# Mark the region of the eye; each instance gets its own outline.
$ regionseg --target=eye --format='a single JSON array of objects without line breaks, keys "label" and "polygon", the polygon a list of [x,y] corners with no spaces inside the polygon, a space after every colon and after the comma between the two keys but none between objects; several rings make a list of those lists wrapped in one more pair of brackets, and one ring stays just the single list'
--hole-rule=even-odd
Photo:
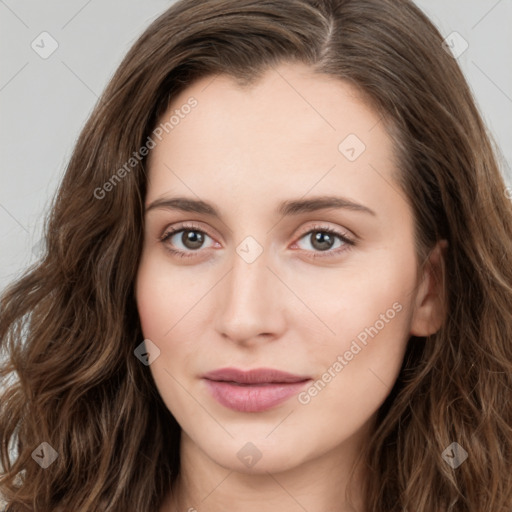
[{"label": "eye", "polygon": [[311,257],[315,258],[320,257],[331,257],[350,249],[350,247],[354,246],[355,242],[349,238],[346,234],[328,226],[320,226],[315,226],[300,237],[300,240],[304,239],[308,242],[305,246],[310,245],[304,249],[308,251],[313,251]]},{"label": "eye", "polygon": [[[313,258],[324,257],[333,257],[355,245],[355,241],[351,240],[346,234],[329,226],[321,225],[316,225],[300,236],[299,240],[305,239],[310,245],[303,250],[313,253],[309,256]],[[199,226],[189,223],[168,229],[159,239],[164,245],[167,251],[174,255],[181,257],[192,257],[197,255],[204,246],[206,239],[214,240]],[[298,245],[297,241],[294,245]]]},{"label": "eye", "polygon": [[[191,224],[185,224],[180,226],[171,228],[164,233],[160,240],[165,246],[168,251],[180,257],[189,257],[194,256],[199,249],[203,248],[206,238],[213,240],[206,232],[195,225]],[[178,247],[178,249],[174,249],[173,247]]]}]

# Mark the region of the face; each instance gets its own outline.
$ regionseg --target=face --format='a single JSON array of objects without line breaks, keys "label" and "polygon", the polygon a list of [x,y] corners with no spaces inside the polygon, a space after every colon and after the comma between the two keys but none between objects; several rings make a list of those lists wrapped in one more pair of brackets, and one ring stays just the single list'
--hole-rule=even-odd
[{"label": "face", "polygon": [[[175,113],[180,121],[159,132],[150,155],[143,252],[136,282],[136,298],[144,336],[156,357],[149,367],[165,404],[180,424],[183,437],[215,463],[238,471],[255,472],[287,470],[326,454],[343,453],[372,422],[398,375],[408,339],[420,329],[419,318],[425,295],[417,280],[412,211],[393,176],[397,171],[393,145],[378,114],[367,105],[356,88],[336,79],[314,74],[304,66],[287,64],[266,73],[253,87],[242,89],[228,76],[208,77],[197,82],[177,96],[162,123]],[[246,372],[268,368],[277,372]]]}]

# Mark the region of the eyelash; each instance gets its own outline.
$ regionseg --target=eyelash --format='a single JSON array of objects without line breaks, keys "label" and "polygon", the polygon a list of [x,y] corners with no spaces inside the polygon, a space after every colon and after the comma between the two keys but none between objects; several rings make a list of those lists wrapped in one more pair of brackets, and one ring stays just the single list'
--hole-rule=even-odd
[{"label": "eyelash", "polygon": [[[328,226],[316,225],[299,235],[298,241],[305,236],[315,232],[327,233],[335,236],[342,241],[344,245],[334,250],[320,251],[316,251],[309,257],[314,258],[327,258],[336,256],[341,253],[350,249],[357,244],[356,242],[350,239],[342,233]],[[194,257],[198,251],[192,251],[186,252],[173,249],[166,243],[174,234],[187,230],[195,231],[213,238],[205,231],[195,224],[185,223],[182,225],[168,229],[159,239],[160,242],[164,244],[166,250],[172,254],[182,258]]]}]

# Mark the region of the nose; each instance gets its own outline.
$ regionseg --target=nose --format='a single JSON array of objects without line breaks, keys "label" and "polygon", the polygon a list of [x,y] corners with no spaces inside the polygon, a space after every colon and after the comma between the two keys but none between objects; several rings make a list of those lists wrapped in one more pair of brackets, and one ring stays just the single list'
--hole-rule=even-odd
[{"label": "nose", "polygon": [[268,253],[264,250],[252,263],[234,251],[232,258],[232,267],[219,286],[218,299],[218,312],[216,316],[216,328],[222,337],[229,339],[236,343],[248,346],[265,340],[270,341],[279,338],[286,327],[286,287],[279,279],[275,270],[269,267]]}]

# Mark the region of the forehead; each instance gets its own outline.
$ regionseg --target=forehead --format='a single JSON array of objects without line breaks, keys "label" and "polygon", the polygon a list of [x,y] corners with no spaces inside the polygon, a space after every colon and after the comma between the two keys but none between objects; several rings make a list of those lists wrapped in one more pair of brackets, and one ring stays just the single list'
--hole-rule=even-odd
[{"label": "forehead", "polygon": [[[362,91],[350,83],[328,75],[314,73],[312,69],[302,64],[287,63],[275,68],[268,68],[253,84],[241,86],[232,76],[222,74],[204,77],[193,83],[174,98],[162,120],[168,119],[173,112],[180,112],[191,96],[197,100],[197,107],[180,122],[181,128],[185,125],[193,127],[198,136],[210,131],[210,136],[224,135],[223,140],[229,135],[236,140],[244,139],[249,135],[254,138],[268,134],[268,140],[274,140],[278,132],[281,140],[303,136],[321,138],[330,143],[330,135],[341,136],[348,128],[364,139],[366,132],[379,122],[381,116],[371,108]],[[173,130],[175,136],[179,137],[179,131],[177,125]],[[216,135],[215,128],[227,131]],[[241,133],[238,129],[242,128],[247,129]],[[287,130],[282,134],[281,129]]]},{"label": "forehead", "polygon": [[[176,96],[160,121],[162,126],[174,116],[174,123],[162,132],[162,139],[151,152],[149,164],[150,180],[149,192],[151,196],[175,189],[201,194],[207,184],[243,197],[250,192],[261,198],[287,189],[291,195],[302,196],[314,187],[318,193],[326,193],[341,188],[362,194],[362,189],[384,185],[396,168],[393,144],[378,113],[366,102],[363,94],[353,85],[330,76],[314,74],[310,68],[297,64],[284,64],[276,68],[268,69],[254,84],[242,87],[231,77],[226,75],[209,76],[196,81]],[[188,108],[193,98],[195,107]]]}]

